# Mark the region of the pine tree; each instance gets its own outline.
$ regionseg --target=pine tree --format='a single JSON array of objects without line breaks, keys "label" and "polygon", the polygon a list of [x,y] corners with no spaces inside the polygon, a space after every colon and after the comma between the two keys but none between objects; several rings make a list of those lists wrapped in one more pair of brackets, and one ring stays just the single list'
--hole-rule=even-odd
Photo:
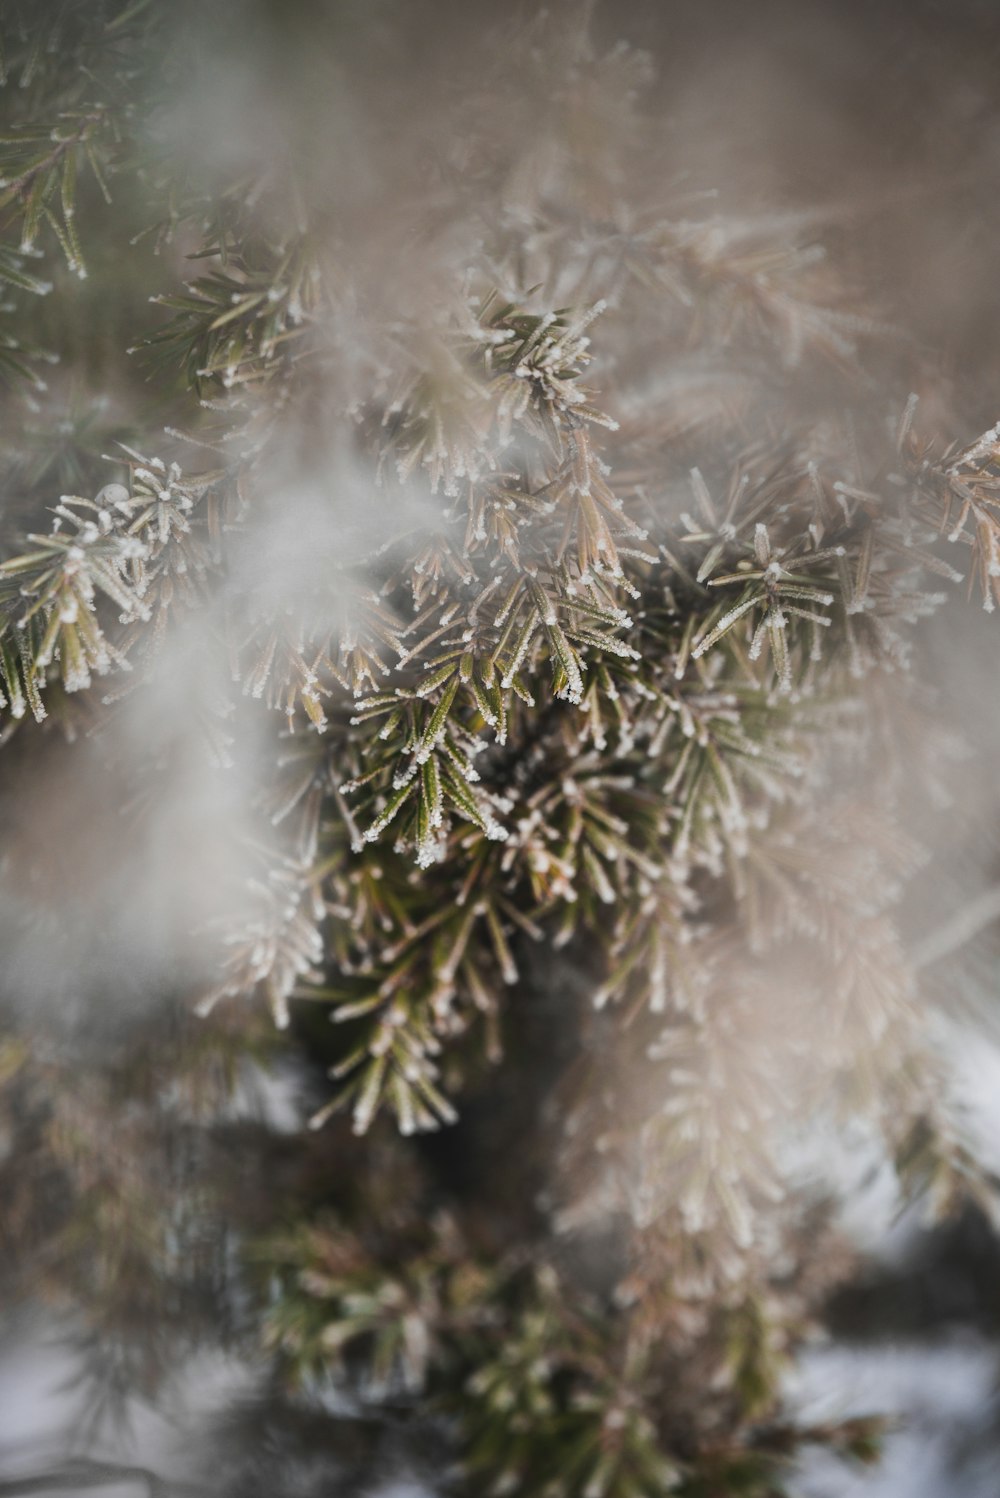
[{"label": "pine tree", "polygon": [[[296,1407],[434,1427],[454,1491],[583,1498],[782,1493],[801,1448],[815,1441],[864,1462],[877,1454],[877,1418],[808,1425],[783,1402],[783,1373],[848,1259],[826,1195],[802,1184],[792,1146],[807,1120],[860,1121],[907,1191],[943,1210],[971,1196],[992,1213],[995,1182],[964,1123],[934,986],[896,911],[921,857],[909,808],[939,785],[947,738],[921,674],[921,635],[931,614],[1000,600],[1000,431],[943,430],[895,331],[821,249],[807,215],[745,214],[674,179],[649,56],[603,42],[584,5],[464,19],[447,6],[448,68],[433,59],[430,6],[236,0],[214,7],[115,0],[5,1],[0,176],[4,500],[0,596],[0,723],[15,798],[95,755],[126,837],[141,837],[192,783],[227,801],[218,871],[179,867],[208,898],[154,996],[118,1032],[115,999],[55,1019],[13,1004],[0,1043],[0,1105],[14,1144],[0,1172],[13,1283],[87,1309],[94,1425],[204,1342],[266,1348],[280,1394]],[[227,1112],[246,1069],[293,1056],[328,1073],[310,1120],[316,1136],[265,1142]],[[23,918],[59,944],[64,902],[88,876],[56,834],[42,854],[11,837],[5,878],[26,891]]]}]

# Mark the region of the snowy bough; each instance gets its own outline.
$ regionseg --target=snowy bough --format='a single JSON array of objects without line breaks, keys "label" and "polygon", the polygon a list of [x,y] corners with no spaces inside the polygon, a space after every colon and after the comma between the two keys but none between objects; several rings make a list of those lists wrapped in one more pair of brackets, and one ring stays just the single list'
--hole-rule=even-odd
[{"label": "snowy bough", "polygon": [[[122,1233],[132,1274],[163,1284],[178,1279],[177,1219],[207,1210],[202,1179],[161,1197],[137,1176],[133,1149],[99,1164],[100,1141],[127,1113],[147,1158],[225,1104],[243,1056],[276,1049],[260,1028],[260,1009],[332,1078],[311,1119],[334,1163],[280,1227],[253,1222],[246,1261],[265,1268],[255,1328],[303,1400],[343,1383],[370,1409],[443,1411],[460,1491],[623,1498],[660,1493],[779,1493],[790,1453],[814,1440],[867,1460],[875,1449],[874,1421],[795,1426],[781,1404],[781,1372],[842,1257],[830,1216],[789,1165],[804,1119],[865,1119],[875,1153],[942,1210],[971,1194],[992,1212],[994,1180],[964,1127],[939,1038],[949,1018],[895,912],[923,856],[913,814],[939,780],[942,734],[919,669],[928,616],[1000,599],[1000,428],[972,438],[928,429],[902,358],[884,375],[886,330],[789,219],[727,217],[725,203],[660,188],[668,142],[649,95],[650,59],[625,47],[601,48],[573,4],[487,39],[456,39],[456,80],[430,97],[418,137],[400,142],[363,77],[419,94],[404,65],[416,22],[399,7],[379,26],[336,4],[256,9],[233,58],[187,5],[72,3],[5,7],[0,369],[10,383],[0,621],[4,753],[21,765],[56,739],[97,743],[181,671],[186,745],[244,786],[218,903],[195,933],[213,954],[167,1006],[181,1036],[155,1086],[134,1060],[98,1056],[68,1118],[73,1059],[30,1018],[11,1019],[0,1053],[5,1108],[48,1119],[42,1145],[67,1192],[59,1240],[98,1251],[99,1272],[64,1254],[70,1288],[101,1307],[111,1337]],[[165,750],[149,741],[120,768],[124,824],[156,803]],[[461,1139],[467,1098],[474,1185],[417,1136],[450,1125]],[[218,669],[188,671],[191,645]]]}]

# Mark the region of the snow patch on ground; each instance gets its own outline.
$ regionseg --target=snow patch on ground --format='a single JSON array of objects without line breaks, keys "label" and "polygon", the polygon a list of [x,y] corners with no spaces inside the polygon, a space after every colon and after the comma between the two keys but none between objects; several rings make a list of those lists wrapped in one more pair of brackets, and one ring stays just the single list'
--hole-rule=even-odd
[{"label": "snow patch on ground", "polygon": [[804,1418],[820,1421],[879,1412],[900,1423],[886,1437],[883,1459],[875,1469],[851,1468],[824,1451],[813,1452],[801,1463],[795,1498],[996,1498],[1000,1490],[1000,1456],[995,1445],[999,1409],[997,1383],[1000,1362],[996,1348],[971,1335],[955,1335],[945,1341],[860,1347],[830,1345],[810,1350],[800,1357],[788,1385],[789,1402]]}]

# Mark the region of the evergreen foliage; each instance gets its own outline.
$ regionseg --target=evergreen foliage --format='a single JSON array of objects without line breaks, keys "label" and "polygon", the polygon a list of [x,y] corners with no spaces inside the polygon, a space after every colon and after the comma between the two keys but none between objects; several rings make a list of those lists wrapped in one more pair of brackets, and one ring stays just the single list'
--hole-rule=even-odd
[{"label": "evergreen foliage", "polygon": [[[918,670],[921,623],[936,610],[1000,600],[1000,433],[939,432],[881,351],[895,336],[839,277],[806,228],[661,186],[647,57],[597,45],[579,6],[504,23],[501,43],[462,41],[461,70],[416,142],[398,142],[352,73],[407,52],[419,21],[390,6],[228,4],[208,19],[186,4],[77,0],[40,8],[6,0],[0,151],[1,371],[9,384],[0,598],[1,735],[12,763],[58,737],[95,741],[179,668],[199,754],[254,781],[226,918],[214,917],[215,970],[120,1053],[97,1056],[84,1087],[60,1046],[13,1022],[0,1050],[4,1115],[24,1148],[1,1172],[11,1243],[42,1244],[49,1290],[89,1297],[111,1388],[152,1387],[163,1370],[151,1332],[138,1366],[130,1332],[190,1298],[225,1272],[206,1248],[205,1215],[238,1224],[257,1300],[232,1337],[262,1338],[300,1398],[341,1390],[375,1411],[424,1410],[447,1434],[455,1491],[594,1498],[782,1493],[801,1445],[818,1441],[863,1462],[876,1455],[877,1421],[797,1424],[783,1404],[782,1376],[841,1260],[833,1226],[797,1187],[788,1147],[803,1117],[862,1117],[915,1195],[930,1189],[942,1209],[970,1191],[991,1211],[994,1185],[954,1105],[931,1002],[894,911],[920,856],[899,809],[935,776],[936,730]],[[323,1167],[263,1213],[210,1183],[241,1058],[279,1045],[260,1030],[261,1010],[332,1078],[312,1117]],[[484,1177],[457,1188],[422,1135],[476,1116],[498,1072],[514,1078],[504,1141],[478,1154]],[[201,46],[237,20],[273,58],[272,98],[242,100],[243,41],[232,59],[233,120],[217,122]],[[154,742],[130,769],[124,817],[141,817],[161,769]],[[180,1185],[163,1201],[156,1176],[178,1130],[193,1141]],[[515,1155],[533,1148],[546,1163],[543,1191],[512,1179]],[[63,1199],[55,1217],[29,1198],[39,1170]],[[287,109],[270,136],[254,124],[278,99]],[[192,669],[190,643],[226,673]],[[541,1084],[531,1037],[551,1052]]]}]

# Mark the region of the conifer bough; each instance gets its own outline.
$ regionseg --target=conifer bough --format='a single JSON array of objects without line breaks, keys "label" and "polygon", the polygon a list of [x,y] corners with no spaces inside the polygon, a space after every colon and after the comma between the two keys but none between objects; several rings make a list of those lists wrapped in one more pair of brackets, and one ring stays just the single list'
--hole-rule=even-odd
[{"label": "conifer bough", "polygon": [[[238,105],[231,139],[193,141],[183,119],[207,81],[190,7],[88,3],[6,7],[0,202],[1,371],[42,442],[39,460],[10,432],[0,611],[3,737],[94,732],[154,685],[192,630],[226,666],[226,699],[195,704],[207,756],[239,762],[244,741],[261,742],[245,885],[207,990],[184,1001],[237,1036],[259,1002],[329,1060],[334,1085],[313,1126],[346,1109],[362,1177],[380,1149],[413,1179],[381,1226],[359,1196],[333,1186],[325,1211],[255,1248],[272,1271],[266,1336],[291,1380],[346,1379],[374,1404],[418,1397],[446,1413],[471,1490],[623,1498],[655,1493],[778,1492],[788,1453],[813,1439],[868,1460],[873,1422],[797,1428],[780,1404],[781,1360],[804,1332],[812,1255],[786,1157],[799,1118],[850,1100],[909,1183],[945,1204],[970,1191],[992,1209],[993,1180],[950,1110],[932,1013],[892,909],[916,856],[897,817],[900,778],[922,773],[911,741],[889,765],[879,704],[926,712],[912,663],[923,620],[966,588],[991,612],[1000,596],[1000,428],[946,447],[902,382],[852,398],[884,327],[849,298],[817,246],[769,223],[650,197],[663,130],[643,92],[650,61],[622,45],[603,53],[571,4],[507,32],[479,78],[433,105],[439,157],[402,160],[350,71],[352,45],[391,71],[409,23],[368,30],[347,6],[254,7],[252,24],[304,73],[302,94],[265,150]],[[556,988],[575,1061],[559,1073],[538,1127],[551,1168],[548,1224],[516,1240],[428,1186],[408,1136],[456,1122],[464,1094],[491,1086],[479,1060],[517,1068],[525,1007]],[[611,1221],[628,1251],[618,1282],[584,1294],[562,1249]],[[79,349],[113,303],[115,346],[96,376]],[[367,166],[342,167],[336,133],[365,125]],[[381,280],[387,235],[407,247],[394,282]],[[319,126],[332,133],[329,170],[302,143]],[[316,1042],[309,1006],[333,1020],[332,1039]],[[390,197],[374,219],[365,173]]]}]

